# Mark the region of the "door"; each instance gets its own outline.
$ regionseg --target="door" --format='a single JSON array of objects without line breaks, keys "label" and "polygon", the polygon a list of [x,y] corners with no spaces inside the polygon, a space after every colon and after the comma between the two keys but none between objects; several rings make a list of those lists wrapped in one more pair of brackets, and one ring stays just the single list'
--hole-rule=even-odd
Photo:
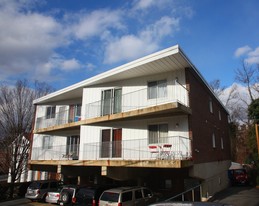
[{"label": "door", "polygon": [[122,129],[113,129],[112,145],[112,157],[121,157],[122,149]]},{"label": "door", "polygon": [[101,154],[101,158],[106,158],[110,157],[110,129],[105,129],[101,131],[101,152],[100,150]]},{"label": "door", "polygon": [[122,89],[120,88],[116,88],[118,89],[111,89],[102,91],[101,109],[102,113],[101,111],[102,116],[106,115],[113,114],[121,112],[121,110],[122,104],[121,106],[122,100]]},{"label": "door", "polygon": [[113,112],[114,114],[119,113],[121,112],[122,102],[122,89],[120,88],[116,89],[114,89],[114,97]]},{"label": "door", "polygon": [[112,90],[110,89],[111,90],[106,90],[102,91],[102,100],[101,102],[102,116],[106,115],[111,114],[112,98]]}]

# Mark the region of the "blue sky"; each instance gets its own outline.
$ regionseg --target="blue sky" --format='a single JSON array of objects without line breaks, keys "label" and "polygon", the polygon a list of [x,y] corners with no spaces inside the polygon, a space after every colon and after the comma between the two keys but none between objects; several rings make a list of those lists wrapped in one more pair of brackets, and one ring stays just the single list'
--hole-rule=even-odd
[{"label": "blue sky", "polygon": [[33,0],[0,0],[0,81],[11,85],[18,79],[24,79],[44,81],[56,88],[60,89],[88,78],[133,60],[163,49],[179,44],[186,54],[208,82],[219,78],[223,86],[231,86],[235,80],[235,69],[242,66],[240,61],[244,60],[251,64],[259,64],[259,1],[254,0],[146,0]]}]

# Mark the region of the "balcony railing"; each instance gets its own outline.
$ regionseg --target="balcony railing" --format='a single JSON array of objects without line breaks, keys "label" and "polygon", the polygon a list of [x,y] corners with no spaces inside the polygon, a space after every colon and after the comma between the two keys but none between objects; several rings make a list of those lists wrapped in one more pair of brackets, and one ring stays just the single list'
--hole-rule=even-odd
[{"label": "balcony railing", "polygon": [[56,146],[50,149],[44,149],[37,147],[33,147],[31,160],[69,160],[78,159],[79,154],[79,160],[154,160],[158,159],[162,160],[167,159],[188,159],[192,157],[191,148],[191,141],[188,137],[174,136],[165,138],[158,143],[148,144],[148,139],[139,139],[118,141],[110,142],[102,142],[88,143],[80,147],[80,151],[68,153],[68,146]]},{"label": "balcony railing", "polygon": [[69,118],[69,110],[65,110],[64,107],[60,107],[59,112],[55,113],[55,118],[47,119],[45,116],[37,118],[36,123],[36,129],[44,128],[48,128],[48,127],[60,125],[86,119],[99,117],[107,115],[130,111],[140,109],[151,107],[172,102],[178,102],[188,107],[189,106],[188,93],[187,89],[176,81],[176,84],[171,87],[167,87],[166,91],[159,97],[155,98],[148,98],[148,88],[144,89],[125,94],[121,96],[114,98],[107,99],[98,101],[85,105],[85,113],[80,116],[74,116],[73,118]]},{"label": "balcony railing", "polygon": [[[113,114],[146,108],[163,104],[173,102],[178,102],[186,106],[189,106],[188,102],[188,92],[186,88],[179,84],[175,84],[172,88],[166,90],[160,97],[152,98],[148,97],[149,90],[147,88],[129,93],[125,94],[120,97],[108,99],[97,101],[86,105],[85,116],[86,119],[104,116],[109,114]],[[159,94],[156,95],[159,96]]]}]

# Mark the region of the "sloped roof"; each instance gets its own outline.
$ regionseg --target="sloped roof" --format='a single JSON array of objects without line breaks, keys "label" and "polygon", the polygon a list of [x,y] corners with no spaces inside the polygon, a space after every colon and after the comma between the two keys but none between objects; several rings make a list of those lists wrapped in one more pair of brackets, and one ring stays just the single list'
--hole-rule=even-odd
[{"label": "sloped roof", "polygon": [[65,88],[52,93],[35,100],[34,99],[34,104],[48,105],[63,102],[70,99],[78,99],[82,98],[83,88],[104,83],[121,80],[149,75],[158,74],[164,72],[187,68],[188,67],[193,69],[202,80],[208,88],[213,94],[213,92],[206,81],[184,53],[178,44],[176,45],[157,52],[133,61],[112,69],[95,76],[82,81]]}]

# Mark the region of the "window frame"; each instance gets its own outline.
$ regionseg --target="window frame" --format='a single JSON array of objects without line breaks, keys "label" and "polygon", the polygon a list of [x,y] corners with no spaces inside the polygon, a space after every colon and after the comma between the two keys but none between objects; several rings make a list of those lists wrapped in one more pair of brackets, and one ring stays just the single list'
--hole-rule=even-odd
[{"label": "window frame", "polygon": [[212,134],[212,146],[214,150],[216,147],[216,139],[214,131]]},{"label": "window frame", "polygon": [[210,113],[214,114],[213,113],[213,105],[212,98],[209,98],[209,109]]},{"label": "window frame", "polygon": [[[148,144],[152,144],[167,143],[166,139],[167,140],[168,140],[169,124],[167,123],[160,123],[158,124],[149,124],[148,127]],[[166,127],[166,130],[162,130],[164,126],[165,129]],[[162,134],[165,133],[166,135]],[[152,128],[153,126],[153,130]],[[153,131],[153,135],[152,133]]]},{"label": "window frame", "polygon": [[[165,79],[161,79],[163,80],[149,81],[147,83],[147,99],[150,100],[154,99],[163,98],[167,97],[167,80]],[[164,89],[161,89],[162,88]]]},{"label": "window frame", "polygon": [[46,109],[46,119],[50,119],[55,118],[56,114],[56,106],[48,106]]}]

